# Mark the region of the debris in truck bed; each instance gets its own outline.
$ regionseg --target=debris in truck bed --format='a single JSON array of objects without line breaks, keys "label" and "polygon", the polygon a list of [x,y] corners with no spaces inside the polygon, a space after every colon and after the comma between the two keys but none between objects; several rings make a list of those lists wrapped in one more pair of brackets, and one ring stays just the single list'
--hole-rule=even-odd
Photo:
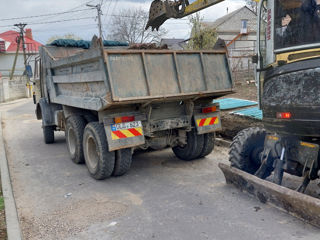
[{"label": "debris in truck bed", "polygon": [[142,44],[136,44],[130,45],[129,49],[149,49],[153,50],[151,49],[158,50],[164,50],[168,49],[168,46],[166,44],[159,46],[158,46],[154,43],[144,43]]},{"label": "debris in truck bed", "polygon": [[[91,45],[91,41],[80,40],[66,39],[59,39],[55,40],[51,43],[49,45],[60,47],[73,47],[78,48],[89,49]],[[103,42],[104,46],[109,47],[124,46],[128,46],[128,43],[124,42],[116,41],[104,40]]]}]

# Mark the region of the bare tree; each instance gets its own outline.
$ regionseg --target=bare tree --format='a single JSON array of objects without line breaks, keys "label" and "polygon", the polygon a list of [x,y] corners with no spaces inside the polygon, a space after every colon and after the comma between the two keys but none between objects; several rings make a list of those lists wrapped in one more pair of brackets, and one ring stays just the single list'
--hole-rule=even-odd
[{"label": "bare tree", "polygon": [[256,14],[257,14],[258,7],[258,3],[254,0],[246,0],[246,2],[245,0],[246,4],[249,8],[250,9]]},{"label": "bare tree", "polygon": [[123,10],[117,15],[112,17],[112,26],[111,33],[108,37],[114,39],[112,40],[125,41],[130,44],[137,43],[159,43],[161,39],[167,32],[164,28],[160,28],[159,31],[151,31],[151,29],[145,30],[145,27],[148,21],[148,12],[141,9],[126,9],[128,10]]}]

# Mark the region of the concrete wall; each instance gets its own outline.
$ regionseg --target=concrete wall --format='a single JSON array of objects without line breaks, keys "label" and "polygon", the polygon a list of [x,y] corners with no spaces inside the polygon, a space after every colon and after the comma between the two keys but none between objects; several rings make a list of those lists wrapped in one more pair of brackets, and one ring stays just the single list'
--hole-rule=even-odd
[{"label": "concrete wall", "polygon": [[23,76],[16,76],[18,77],[14,77],[11,81],[8,77],[0,77],[0,102],[5,102],[28,97],[30,96],[27,86],[26,87],[27,82],[27,78]]}]

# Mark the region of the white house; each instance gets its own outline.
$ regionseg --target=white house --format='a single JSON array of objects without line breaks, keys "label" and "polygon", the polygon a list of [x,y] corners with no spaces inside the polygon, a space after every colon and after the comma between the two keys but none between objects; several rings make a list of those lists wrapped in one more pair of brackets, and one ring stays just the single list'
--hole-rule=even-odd
[{"label": "white house", "polygon": [[207,27],[216,29],[219,38],[223,39],[226,43],[227,48],[232,72],[235,80],[253,80],[253,65],[251,61],[251,58],[254,53],[255,48],[256,44],[257,24],[257,15],[251,10],[245,6],[224,16],[220,18],[213,22],[203,22],[203,27]]}]

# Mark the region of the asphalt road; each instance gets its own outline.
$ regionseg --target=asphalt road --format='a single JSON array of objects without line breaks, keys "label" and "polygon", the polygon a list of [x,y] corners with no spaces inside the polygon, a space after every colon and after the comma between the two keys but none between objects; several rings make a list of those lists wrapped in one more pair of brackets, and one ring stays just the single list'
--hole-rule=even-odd
[{"label": "asphalt road", "polygon": [[63,133],[56,133],[56,143],[49,145],[44,144],[42,136],[41,122],[35,119],[34,106],[31,100],[25,100],[12,104],[0,105],[0,111],[5,111],[4,122],[4,135],[7,146],[9,163],[14,192],[23,234],[25,239],[83,239],[142,240],[147,239],[176,240],[215,239],[220,240],[309,239],[319,239],[320,230],[313,227],[279,210],[264,204],[226,184],[223,176],[217,166],[218,162],[227,162],[227,149],[219,147],[207,158],[192,162],[179,161],[170,150],[134,154],[132,170],[125,176],[97,182],[89,176],[85,165],[75,165],[69,158]]}]

